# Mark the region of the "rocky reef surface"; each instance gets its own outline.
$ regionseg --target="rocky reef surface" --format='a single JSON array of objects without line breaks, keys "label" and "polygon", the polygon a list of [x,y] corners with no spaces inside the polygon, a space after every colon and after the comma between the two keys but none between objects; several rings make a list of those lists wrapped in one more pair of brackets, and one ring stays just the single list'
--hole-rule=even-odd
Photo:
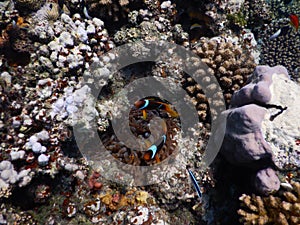
[{"label": "rocky reef surface", "polygon": [[[300,141],[299,98],[300,94],[299,81],[300,38],[297,28],[289,24],[289,15],[300,15],[300,1],[262,0],[219,1],[215,0],[162,1],[136,0],[77,0],[55,1],[17,0],[0,2],[1,15],[0,60],[0,224],[158,224],[204,224],[299,224]],[[135,84],[141,78],[151,78],[148,83],[140,84],[142,91],[147,91],[147,84],[155,84],[151,88],[161,94],[159,83],[165,82],[170,93],[185,92],[182,96],[178,94],[173,102],[159,96],[163,104],[145,112],[133,106],[134,102],[146,96],[137,94],[130,99],[130,84]],[[211,142],[222,142],[222,148],[211,164],[203,167],[203,162],[210,153],[206,151]],[[214,97],[225,99],[219,130],[214,130],[213,122],[215,118],[214,104],[222,105],[220,101],[214,102]],[[125,53],[119,50],[124,45],[129,46],[125,52],[134,62],[118,69],[118,58]],[[201,196],[197,195],[186,167],[190,168],[200,187]],[[98,146],[88,141],[96,136],[103,144],[105,151],[98,155]],[[146,158],[146,151],[154,143],[158,149],[154,157]],[[153,63],[145,60],[151,51],[162,56]],[[132,185],[132,175],[149,185]],[[162,48],[150,49],[140,41],[158,44]],[[119,173],[114,160],[121,163],[123,172],[130,168],[131,173]],[[114,122],[114,118],[121,118],[123,111],[127,112],[126,121]],[[185,58],[177,56],[177,50],[190,52]],[[164,170],[154,167],[166,163],[174,164]],[[121,140],[120,134],[132,133],[131,138]],[[277,38],[270,38],[279,28],[283,32]],[[162,43],[167,42],[180,47],[164,47]],[[143,173],[144,169],[153,167],[150,174]],[[187,74],[187,67],[193,68],[193,74]],[[184,114],[186,106],[192,106],[191,110]],[[94,157],[87,157],[83,147]],[[207,96],[207,92],[216,93],[213,97]],[[225,137],[213,134],[221,134],[224,127]],[[114,130],[116,123],[120,129]],[[109,155],[111,160],[104,160]]]}]

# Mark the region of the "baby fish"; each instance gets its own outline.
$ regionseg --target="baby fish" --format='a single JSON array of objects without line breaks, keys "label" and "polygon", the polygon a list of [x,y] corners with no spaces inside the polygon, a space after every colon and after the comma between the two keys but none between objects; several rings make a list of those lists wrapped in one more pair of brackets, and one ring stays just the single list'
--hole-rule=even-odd
[{"label": "baby fish", "polygon": [[296,32],[298,32],[299,24],[299,17],[295,14],[290,14],[289,16],[291,25],[296,29]]},{"label": "baby fish", "polygon": [[162,136],[157,142],[150,146],[144,155],[144,158],[146,161],[151,160],[155,158],[157,152],[162,148],[166,141],[166,135],[162,135]]},{"label": "baby fish", "polygon": [[173,117],[178,117],[178,113],[171,108],[170,104],[166,103],[155,97],[146,97],[148,98],[144,98],[135,102],[134,105],[136,108],[142,110],[144,120],[147,116],[146,110],[154,110],[159,109],[163,110],[167,112]]},{"label": "baby fish", "polygon": [[197,194],[201,202],[202,198],[202,193],[199,185],[194,175],[191,170],[187,168],[189,174],[195,189],[196,189]]}]

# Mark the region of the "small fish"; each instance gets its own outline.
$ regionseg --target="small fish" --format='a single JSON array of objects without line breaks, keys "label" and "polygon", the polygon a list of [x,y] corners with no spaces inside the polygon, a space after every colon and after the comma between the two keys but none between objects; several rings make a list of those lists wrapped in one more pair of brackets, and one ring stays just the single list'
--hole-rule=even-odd
[{"label": "small fish", "polygon": [[147,116],[146,110],[152,110],[161,109],[167,112],[173,117],[178,117],[178,113],[172,109],[169,103],[164,102],[161,100],[155,97],[146,97],[148,98],[144,98],[135,102],[134,105],[136,108],[142,110],[144,120]]},{"label": "small fish", "polygon": [[81,6],[83,10],[83,13],[87,20],[88,19],[92,19],[92,18],[89,14],[87,9],[85,0],[82,0],[81,2]]},{"label": "small fish", "polygon": [[290,14],[289,16],[291,25],[296,29],[296,32],[298,32],[299,24],[299,17],[295,14]]},{"label": "small fish", "polygon": [[195,189],[196,189],[197,194],[201,202],[202,198],[202,194],[201,189],[194,175],[190,169],[188,167],[187,169],[189,174]]},{"label": "small fish", "polygon": [[198,28],[203,28],[203,25],[201,25],[197,23],[196,23],[192,25],[191,24],[190,30],[192,30]]},{"label": "small fish", "polygon": [[151,160],[155,158],[157,152],[162,148],[165,143],[167,138],[165,134],[157,141],[157,142],[150,146],[144,155],[144,158],[146,161]]},{"label": "small fish", "polygon": [[279,36],[281,32],[281,27],[279,30],[274,33],[274,34],[270,36],[269,40],[273,40]]},{"label": "small fish", "polygon": [[87,7],[85,6],[84,5],[83,12],[84,16],[88,19],[92,19],[92,18],[88,13]]},{"label": "small fish", "polygon": [[286,35],[289,29],[289,26],[285,26],[283,27],[278,30],[272,35],[269,37],[269,40],[273,40],[280,36],[282,36]]}]

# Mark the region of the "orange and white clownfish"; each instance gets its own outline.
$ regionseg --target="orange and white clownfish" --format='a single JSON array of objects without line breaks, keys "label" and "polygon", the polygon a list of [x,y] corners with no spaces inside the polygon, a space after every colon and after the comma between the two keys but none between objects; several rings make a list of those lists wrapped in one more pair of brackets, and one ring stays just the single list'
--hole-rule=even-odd
[{"label": "orange and white clownfish", "polygon": [[[165,134],[161,136],[161,138],[148,148],[144,155],[144,160],[148,161],[154,159],[158,151],[163,147],[165,143],[167,138]],[[160,160],[156,158],[158,162]]]},{"label": "orange and white clownfish", "polygon": [[155,110],[159,109],[163,110],[167,112],[173,117],[178,117],[178,113],[174,110],[172,109],[170,104],[166,102],[164,102],[158,98],[154,97],[147,97],[145,98],[144,98],[135,102],[134,105],[136,108],[142,110],[143,114],[143,118],[146,119],[147,115],[146,110]]}]

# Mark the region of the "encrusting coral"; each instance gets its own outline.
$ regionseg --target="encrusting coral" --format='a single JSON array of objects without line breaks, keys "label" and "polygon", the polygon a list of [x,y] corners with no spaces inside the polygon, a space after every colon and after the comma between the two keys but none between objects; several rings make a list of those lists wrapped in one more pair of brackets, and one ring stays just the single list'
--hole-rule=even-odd
[{"label": "encrusting coral", "polygon": [[268,224],[281,225],[296,225],[300,223],[300,183],[291,181],[291,184],[293,189],[289,191],[279,192],[278,195],[272,195],[265,197],[258,196],[254,194],[251,196],[244,194],[239,198],[241,202],[241,209],[238,210],[238,214],[241,216],[240,221],[245,225],[257,224],[260,225]]}]

